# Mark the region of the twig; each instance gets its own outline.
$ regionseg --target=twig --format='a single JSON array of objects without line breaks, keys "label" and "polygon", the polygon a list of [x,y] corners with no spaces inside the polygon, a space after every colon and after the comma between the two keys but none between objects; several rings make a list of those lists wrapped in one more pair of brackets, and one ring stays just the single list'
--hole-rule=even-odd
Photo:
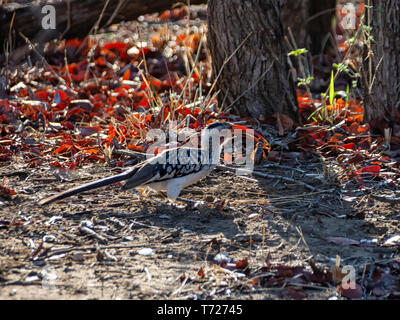
[{"label": "twig", "polygon": [[301,228],[296,226],[296,230],[299,234],[302,241],[307,248],[310,253],[312,253],[312,252],[309,247],[306,241],[302,232]]},{"label": "twig", "polygon": [[[12,30],[16,13],[17,12],[14,12],[10,23],[8,37],[8,44],[4,51],[5,51],[6,63],[7,68],[6,68],[8,71],[9,57],[11,55],[12,49]],[[6,73],[7,77],[7,81],[8,79],[8,72]]]},{"label": "twig", "polygon": [[179,288],[174,291],[171,295],[172,296],[173,296],[177,294],[182,290],[189,278],[190,277],[186,276],[183,282]]},{"label": "twig", "polygon": [[144,267],[144,271],[146,274],[148,282],[149,281],[152,279],[152,276],[147,267]]},{"label": "twig", "polygon": [[105,25],[106,26],[110,25],[118,12],[122,5],[125,1],[126,0],[119,0],[119,1],[114,11],[108,20]]},{"label": "twig", "polygon": [[330,13],[332,13],[336,11],[336,7],[334,8],[332,8],[326,9],[315,14],[307,19],[304,23],[307,24],[314,19],[318,18],[319,16],[324,15]]},{"label": "twig", "polygon": [[237,168],[233,168],[227,167],[223,165],[217,165],[218,169],[227,171],[231,172],[235,172],[239,174],[241,173],[244,174],[250,174],[261,177],[265,178],[274,179],[280,179],[288,182],[295,183],[302,185],[306,188],[312,191],[313,191],[317,190],[312,186],[308,184],[301,181],[298,181],[292,178],[281,176],[273,175],[256,171],[249,170],[247,169]]},{"label": "twig", "polygon": [[25,42],[31,46],[33,51],[39,56],[44,64],[49,68],[52,73],[57,79],[59,81],[63,84],[65,85],[66,83],[66,81],[58,75],[58,74],[54,69],[40,53],[35,47],[35,46],[25,35],[20,32],[19,31],[19,35],[23,38]]},{"label": "twig", "polygon": [[93,31],[95,35],[96,34],[99,28],[100,23],[104,15],[106,9],[108,5],[110,0],[107,0],[105,4],[102,9],[102,10],[98,19],[92,28],[89,33],[89,35],[92,34]]},{"label": "twig", "polygon": [[400,204],[400,198],[392,198],[383,196],[379,196],[374,194],[371,194],[371,197],[376,200],[382,202],[393,204]]},{"label": "twig", "polygon": [[325,287],[321,287],[321,286],[307,284],[295,283],[288,282],[287,284],[286,282],[286,286],[297,287],[299,287],[307,289],[312,289],[325,290],[325,291],[329,288]]},{"label": "twig", "polygon": [[73,247],[57,249],[50,250],[50,251],[46,257],[47,258],[54,255],[57,255],[74,251],[94,251],[100,249],[100,250],[113,249],[132,249],[140,247],[149,243],[137,243],[134,245],[130,245],[126,246],[120,245],[100,246],[93,246],[77,247]]},{"label": "twig", "polygon": [[84,226],[80,226],[79,229],[81,232],[94,238],[104,243],[108,242],[107,241],[107,239],[97,233],[89,228]]},{"label": "twig", "polygon": [[63,39],[66,34],[69,30],[71,26],[71,19],[70,4],[71,0],[67,0],[67,24],[66,28],[63,32],[60,38]]},{"label": "twig", "polygon": [[143,160],[147,159],[145,158],[151,155],[144,153],[135,151],[127,150],[115,150],[115,148],[112,152],[116,154],[127,156],[134,158],[138,158],[142,160]]},{"label": "twig", "polygon": [[175,228],[171,228],[156,226],[151,225],[139,222],[135,220],[132,223],[132,224],[139,225],[144,227],[151,228],[159,230],[169,231],[171,232],[175,232],[178,230]]},{"label": "twig", "polygon": [[67,54],[67,50],[65,48],[64,53],[64,62],[67,75],[70,82],[71,87],[73,87],[73,80],[70,72],[68,66]]},{"label": "twig", "polygon": [[305,173],[305,171],[301,169],[297,168],[295,168],[288,166],[277,164],[265,164],[267,165],[263,165],[262,168],[269,168],[273,167],[274,168],[278,168],[290,170],[293,170],[303,174]]}]

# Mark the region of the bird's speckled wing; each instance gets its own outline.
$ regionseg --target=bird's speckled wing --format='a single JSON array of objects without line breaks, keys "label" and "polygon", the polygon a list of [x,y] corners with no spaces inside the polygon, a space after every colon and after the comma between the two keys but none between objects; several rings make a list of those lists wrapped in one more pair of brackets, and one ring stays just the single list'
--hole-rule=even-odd
[{"label": "bird's speckled wing", "polygon": [[214,166],[207,161],[207,155],[203,150],[188,148],[180,148],[178,149],[173,149],[167,150],[157,156],[146,161],[136,172],[136,173],[129,178],[123,187],[123,189],[128,189],[137,187],[141,185],[145,185],[163,181],[173,178],[178,178],[198,173],[203,170],[211,170]]}]

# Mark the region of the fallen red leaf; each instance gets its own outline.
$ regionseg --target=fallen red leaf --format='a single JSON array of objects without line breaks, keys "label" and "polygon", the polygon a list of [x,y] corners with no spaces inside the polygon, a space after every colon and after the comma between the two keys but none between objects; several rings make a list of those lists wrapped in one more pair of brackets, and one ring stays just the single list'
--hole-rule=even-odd
[{"label": "fallen red leaf", "polygon": [[345,289],[342,285],[339,287],[339,290],[342,296],[351,299],[361,299],[363,296],[363,292],[362,287],[358,284],[356,283],[354,289],[349,288]]},{"label": "fallen red leaf", "polygon": [[237,262],[236,264],[236,268],[239,269],[243,269],[247,268],[249,264],[247,258],[245,258],[242,260]]},{"label": "fallen red leaf", "polygon": [[4,186],[0,186],[0,196],[4,196],[8,198],[11,196],[18,194],[13,190]]},{"label": "fallen red leaf", "polygon": [[304,299],[308,296],[307,295],[302,288],[290,286],[287,288],[288,294],[292,299],[301,300],[299,299]]},{"label": "fallen red leaf", "polygon": [[205,274],[203,268],[200,268],[197,273],[201,278],[204,278]]},{"label": "fallen red leaf", "polygon": [[356,175],[357,175],[361,173],[369,173],[376,174],[380,173],[381,169],[381,166],[377,165],[373,165],[371,166],[365,167],[358,170],[353,173]]},{"label": "fallen red leaf", "polygon": [[354,143],[347,143],[349,144],[345,144],[341,146],[341,148],[351,150],[355,150],[355,148],[356,148]]}]

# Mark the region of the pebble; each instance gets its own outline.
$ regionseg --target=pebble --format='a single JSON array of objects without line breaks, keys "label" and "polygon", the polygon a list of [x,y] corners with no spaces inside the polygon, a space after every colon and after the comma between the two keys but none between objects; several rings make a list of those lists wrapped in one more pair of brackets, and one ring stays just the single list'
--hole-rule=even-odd
[{"label": "pebble", "polygon": [[226,252],[223,252],[219,253],[215,256],[213,260],[217,263],[221,263],[224,260],[228,262],[232,261],[231,260],[231,259]]},{"label": "pebble", "polygon": [[56,236],[52,235],[45,235],[46,236],[43,236],[42,240],[44,241],[42,242],[52,243],[56,241]]},{"label": "pebble", "polygon": [[83,220],[80,222],[80,226],[82,227],[86,227],[92,229],[94,226],[92,222],[88,220]]},{"label": "pebble", "polygon": [[386,240],[384,244],[382,245],[385,246],[396,246],[400,245],[400,235],[396,235],[394,236],[393,236]]},{"label": "pebble", "polygon": [[78,252],[76,254],[75,252],[72,256],[72,259],[75,261],[81,262],[84,261],[84,255],[82,253]]},{"label": "pebble", "polygon": [[62,220],[63,217],[61,216],[54,216],[50,218],[45,224],[47,225],[51,225],[56,223],[57,221]]},{"label": "pebble", "polygon": [[149,248],[144,248],[140,250],[139,249],[138,254],[141,255],[146,256],[150,256],[154,254],[153,249]]}]

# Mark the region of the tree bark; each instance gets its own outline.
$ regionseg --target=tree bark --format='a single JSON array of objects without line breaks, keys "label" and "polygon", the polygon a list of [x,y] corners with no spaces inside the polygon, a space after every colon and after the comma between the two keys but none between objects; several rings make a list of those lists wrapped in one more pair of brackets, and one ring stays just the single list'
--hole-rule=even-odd
[{"label": "tree bark", "polygon": [[307,48],[311,50],[312,55],[317,55],[324,51],[324,41],[331,32],[331,25],[332,19],[335,14],[336,0],[281,0],[281,20],[286,34],[288,34],[288,28],[290,28],[296,41],[298,48]]},{"label": "tree bark", "polygon": [[217,86],[220,91],[218,98],[221,107],[231,107],[237,113],[260,119],[264,119],[275,113],[283,113],[296,120],[298,119],[296,97],[294,85],[289,79],[289,69],[287,61],[287,51],[284,42],[283,28],[280,22],[280,9],[279,0],[264,1],[260,0],[243,1],[239,0],[208,0],[208,45],[212,59],[213,73],[217,80]]},{"label": "tree bark", "polygon": [[330,35],[332,30],[332,18],[335,16],[336,0],[310,0],[309,17],[313,19],[308,21],[307,26],[308,32],[310,36],[310,41],[311,43],[310,48],[313,55],[321,54],[324,50],[324,46],[326,37]]},{"label": "tree bark", "polygon": [[400,2],[396,0],[372,0],[372,9],[366,9],[367,18],[366,22],[370,21],[372,29],[372,41],[370,47],[366,44],[364,48],[363,66],[361,74],[364,93],[365,119],[368,122],[373,120],[385,118],[389,120],[393,119],[395,110],[400,107],[400,23],[399,19],[400,15]]},{"label": "tree bark", "polygon": [[[18,35],[19,31],[32,41],[43,43],[60,36],[67,28],[69,18],[70,20],[70,27],[64,35],[65,38],[80,37],[86,36],[99,18],[104,8],[104,12],[99,25],[101,27],[108,22],[110,23],[109,19],[113,16],[112,23],[116,23],[125,20],[133,20],[144,14],[148,13],[159,12],[170,8],[177,0],[110,0],[106,7],[107,0],[55,0],[51,1],[43,1],[38,4],[36,3],[16,6],[16,3],[12,4],[0,6],[0,44],[9,38],[10,24],[15,13],[13,24],[13,34],[17,45],[24,42]],[[50,29],[44,30],[42,26],[42,18],[46,15],[41,12],[44,5],[49,4],[55,6],[56,18],[56,30]],[[206,3],[208,0],[191,0],[191,4],[197,4]],[[70,9],[68,11],[68,1]]]},{"label": "tree bark", "polygon": [[297,48],[309,48],[308,41],[308,33],[307,26],[306,22],[309,17],[309,8],[310,0],[281,0],[281,20],[285,33],[290,41],[291,38],[289,36],[289,29],[290,29],[296,41]]}]

